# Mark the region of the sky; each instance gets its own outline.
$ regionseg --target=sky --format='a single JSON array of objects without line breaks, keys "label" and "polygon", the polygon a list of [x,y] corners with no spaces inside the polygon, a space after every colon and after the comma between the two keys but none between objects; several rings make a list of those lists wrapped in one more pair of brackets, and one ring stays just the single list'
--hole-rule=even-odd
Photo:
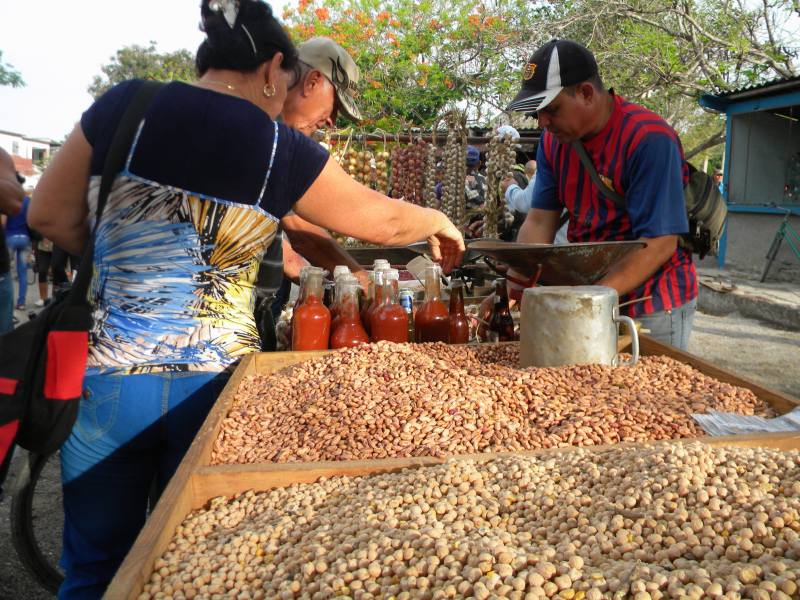
[{"label": "sky", "polygon": [[[35,137],[45,137],[60,141],[68,134],[92,101],[87,89],[94,76],[101,74],[100,68],[123,46],[135,44],[146,45],[151,41],[156,42],[158,50],[164,52],[185,48],[194,52],[204,37],[198,26],[200,19],[200,0],[0,0],[0,47],[3,62],[11,65],[20,72],[27,85],[22,88],[0,87],[0,129]],[[271,2],[275,14],[280,15],[285,1]]]}]

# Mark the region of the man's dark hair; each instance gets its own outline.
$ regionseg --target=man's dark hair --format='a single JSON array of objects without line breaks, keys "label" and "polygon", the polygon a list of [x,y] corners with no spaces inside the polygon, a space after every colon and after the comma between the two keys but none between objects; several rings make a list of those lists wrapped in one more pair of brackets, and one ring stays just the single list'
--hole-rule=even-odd
[{"label": "man's dark hair", "polygon": [[272,59],[277,52],[283,52],[282,70],[293,71],[298,61],[296,48],[279,21],[274,17],[270,6],[260,0],[241,0],[237,19],[233,28],[229,26],[221,11],[213,11],[209,6],[209,0],[202,0],[201,9],[202,27],[206,34],[206,38],[198,49],[195,61],[197,72],[200,77],[210,68],[232,70],[242,72],[253,72],[264,62]]}]

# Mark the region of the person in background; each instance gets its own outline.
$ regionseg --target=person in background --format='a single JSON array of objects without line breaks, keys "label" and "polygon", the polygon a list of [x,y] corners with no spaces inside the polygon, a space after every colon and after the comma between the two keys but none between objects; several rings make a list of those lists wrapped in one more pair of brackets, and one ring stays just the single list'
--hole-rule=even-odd
[{"label": "person in background", "polygon": [[536,168],[536,160],[528,160],[525,165],[525,175],[528,182],[526,186],[520,186],[514,178],[508,177],[502,180],[500,184],[504,194],[508,210],[515,214],[515,222],[522,214],[522,221],[532,205]]},{"label": "person in background", "polygon": [[485,201],[486,191],[486,178],[479,171],[481,163],[481,155],[479,150],[473,146],[468,146],[466,156],[467,173],[466,177],[465,186],[466,203],[468,209],[481,207]]},{"label": "person in background", "polygon": [[[27,283],[27,272],[31,242],[26,220],[28,206],[30,199],[27,193],[24,197],[21,210],[17,215],[5,217],[5,230],[6,242],[11,253],[10,260],[15,263],[18,287],[15,306],[16,310],[24,310],[26,305]],[[17,179],[21,186],[25,182],[25,177],[17,173]]]},{"label": "person in background", "polygon": [[43,237],[36,243],[34,251],[36,256],[36,271],[38,278],[38,283],[39,299],[33,304],[37,307],[43,307],[49,300],[49,281],[52,263],[54,248],[53,242]]},{"label": "person in background", "polygon": [[[594,56],[586,47],[569,40],[554,40],[539,48],[523,69],[521,90],[507,110],[535,113],[544,132],[537,153],[537,173],[532,206],[519,233],[518,242],[553,243],[563,209],[568,211],[568,238],[571,243],[620,240],[640,240],[648,244],[619,260],[597,283],[616,289],[622,302],[636,301],[624,309],[661,341],[683,349],[687,347],[696,308],[697,279],[691,254],[678,246],[678,236],[688,231],[683,192],[688,179],[688,168],[678,136],[672,128],[657,115],[605,89]],[[620,207],[599,191],[582,164],[573,145],[580,140],[601,178],[624,197],[625,207]],[[523,285],[511,283],[511,294],[520,297]],[[513,272],[509,274],[519,282],[525,277]]]},{"label": "person in background", "polygon": [[[3,218],[12,217],[19,214],[22,209],[25,195],[11,156],[0,147],[0,214]],[[14,326],[14,293],[10,270],[10,259],[5,237],[5,227],[0,227],[0,334],[11,331]]]},{"label": "person in background", "polygon": [[[71,435],[60,451],[64,514],[64,543],[61,560],[66,576],[58,594],[61,599],[100,598],[144,523],[151,484],[163,491],[239,359],[261,348],[253,314],[254,284],[260,259],[277,232],[279,220],[290,211],[319,226],[383,245],[404,245],[425,239],[447,273],[460,261],[465,248],[461,234],[442,213],[381,195],[355,182],[315,141],[275,121],[297,76],[297,51],[268,4],[257,0],[202,0],[201,19],[206,38],[198,49],[196,63],[203,74],[195,83],[166,83],[151,103],[109,195],[93,256],[93,280],[89,299],[94,309],[86,376],[77,419]],[[29,208],[29,225],[66,251],[81,253],[88,238],[106,155],[116,128],[142,80],[119,82],[91,105],[43,174]]]},{"label": "person in background", "polygon": [[715,169],[713,173],[713,181],[717,186],[720,193],[724,195],[723,188],[723,173],[721,169]]},{"label": "person in background", "polygon": [[68,290],[75,277],[77,270],[80,265],[80,257],[57,246],[54,246],[52,252],[52,262],[51,264],[54,296],[58,292]]}]

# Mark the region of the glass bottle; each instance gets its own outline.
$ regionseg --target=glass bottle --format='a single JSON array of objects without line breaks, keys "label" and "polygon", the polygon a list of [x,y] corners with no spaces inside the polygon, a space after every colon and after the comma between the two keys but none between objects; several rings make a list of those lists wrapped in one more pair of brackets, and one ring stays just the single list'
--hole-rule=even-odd
[{"label": "glass bottle", "polygon": [[330,347],[335,349],[352,347],[369,342],[369,338],[361,322],[358,307],[358,291],[360,287],[356,278],[352,276],[342,276],[337,282],[339,303],[339,314],[332,327],[332,332],[330,342]]},{"label": "glass bottle", "polygon": [[[336,278],[334,296],[334,304],[331,310],[332,320],[332,331],[335,329],[336,321],[340,313],[340,308],[341,300],[343,297],[345,286],[352,285],[356,287],[356,302],[358,303],[358,291],[361,289],[358,281],[356,277],[349,273],[340,275],[337,279]],[[356,309],[358,313],[358,305],[357,303]]]},{"label": "glass bottle", "polygon": [[505,278],[499,278],[494,281],[495,295],[493,310],[490,318],[488,330],[488,342],[504,342],[515,341],[516,337],[514,329],[514,322],[510,312]]},{"label": "glass bottle", "polygon": [[291,339],[294,325],[295,312],[302,303],[306,292],[306,279],[309,271],[315,267],[307,265],[300,268],[298,279],[299,279],[299,290],[293,306],[292,316],[290,320],[288,333],[289,339]]},{"label": "glass bottle", "polygon": [[349,267],[345,265],[335,265],[333,273],[333,277],[334,283],[341,275],[347,275],[351,274]]},{"label": "glass bottle", "polygon": [[398,302],[397,293],[389,273],[382,272],[383,282],[381,292],[381,304],[373,311],[371,319],[371,338],[372,342],[383,341],[388,341],[402,343],[408,341],[408,317],[405,310]]},{"label": "glass bottle", "polygon": [[388,270],[384,269],[377,269],[373,274],[371,282],[373,290],[373,295],[369,306],[366,311],[362,311],[362,321],[367,332],[371,335],[372,318],[376,310],[380,307],[383,302],[384,284],[387,279],[387,274]]},{"label": "glass bottle", "polygon": [[448,342],[449,336],[449,316],[448,309],[441,300],[440,288],[441,268],[438,264],[433,264],[426,267],[424,272],[425,288],[425,300],[415,314],[415,336],[417,342]]},{"label": "glass bottle", "polygon": [[407,315],[408,325],[408,342],[414,342],[414,319],[413,300],[414,296],[412,291],[404,289],[400,291],[399,300],[400,304],[404,309]]},{"label": "glass bottle", "polygon": [[301,305],[294,311],[294,321],[292,335],[292,350],[296,351],[307,350],[322,350],[328,348],[330,334],[331,318],[330,311],[322,303],[324,270],[319,268],[311,267],[306,275],[305,284],[305,296]]},{"label": "glass bottle", "polygon": [[367,330],[369,325],[368,321],[370,308],[374,300],[375,292],[375,271],[368,272],[368,286],[363,299],[363,303],[360,304],[361,308],[360,314],[362,322]]},{"label": "glass bottle", "polygon": [[469,342],[469,323],[465,314],[463,293],[464,289],[464,285],[463,281],[457,280],[453,280],[450,287],[449,318],[449,343],[454,344],[465,344]]}]

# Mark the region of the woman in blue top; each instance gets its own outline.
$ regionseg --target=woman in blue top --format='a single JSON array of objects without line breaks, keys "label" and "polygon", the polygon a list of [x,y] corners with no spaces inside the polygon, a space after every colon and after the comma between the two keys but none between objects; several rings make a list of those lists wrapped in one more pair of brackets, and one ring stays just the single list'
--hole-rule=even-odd
[{"label": "woman in blue top", "polygon": [[[204,0],[201,11],[206,37],[196,57],[204,75],[193,85],[173,81],[160,91],[142,121],[122,172],[117,176],[98,230],[91,297],[95,311],[85,389],[73,434],[61,450],[65,516],[64,547],[61,562],[67,574],[59,598],[99,598],[144,522],[149,484],[155,479],[160,490],[165,486],[217,396],[232,365],[244,355],[259,350],[260,343],[253,317],[253,286],[261,255],[276,234],[279,219],[290,210],[314,224],[379,244],[402,245],[427,238],[446,271],[459,261],[464,247],[461,235],[442,213],[387,198],[354,182],[322,148],[301,134],[274,121],[295,78],[296,50],[267,4],[254,0]],[[86,242],[106,153],[120,117],[141,82],[127,81],[111,89],[86,112],[42,178],[29,210],[29,223],[57,245],[77,254]]]}]

